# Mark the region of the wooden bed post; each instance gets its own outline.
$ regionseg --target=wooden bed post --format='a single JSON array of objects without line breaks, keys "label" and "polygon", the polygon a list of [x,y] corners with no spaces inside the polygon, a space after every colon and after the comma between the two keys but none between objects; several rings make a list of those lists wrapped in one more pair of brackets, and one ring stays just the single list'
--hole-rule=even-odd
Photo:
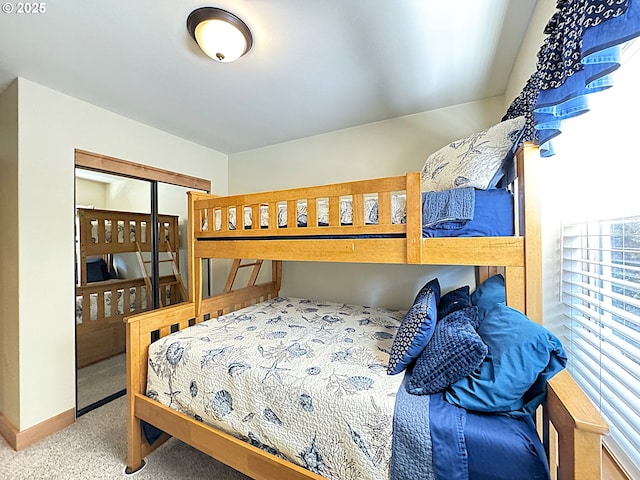
[{"label": "wooden bed post", "polygon": [[406,255],[407,263],[414,264],[422,264],[422,250],[421,246],[422,232],[422,209],[420,175],[419,171],[406,174],[406,216],[407,220],[406,231]]},{"label": "wooden bed post", "polygon": [[281,287],[282,273],[282,261],[274,260],[272,263],[272,279],[275,285],[275,290],[279,293]]},{"label": "wooden bed post", "polygon": [[[190,191],[187,192],[188,200],[188,226],[187,230],[188,244],[188,276],[189,280],[188,285],[188,301],[195,303],[195,312],[196,316],[200,315],[202,299],[203,282],[202,275],[202,259],[196,257],[195,250],[196,234],[195,230],[196,218],[195,202],[202,194]],[[215,218],[208,219],[210,228],[215,228]],[[203,219],[199,219],[201,226]]]},{"label": "wooden bed post", "polygon": [[526,304],[524,313],[531,319],[539,324],[543,324],[542,291],[542,243],[540,201],[541,166],[537,147],[530,143],[525,143],[522,148],[518,150],[516,157],[518,176],[518,194],[520,198],[520,234],[525,236],[525,249],[526,281],[525,292]]},{"label": "wooden bed post", "polygon": [[140,335],[139,323],[126,323],[126,332],[127,346],[126,353],[127,375],[127,389],[128,393],[127,398],[128,407],[127,420],[128,425],[127,430],[128,434],[127,443],[127,464],[125,472],[128,474],[134,473],[143,467],[145,463],[142,457],[142,432],[140,419],[135,416],[135,393],[145,393],[141,387],[141,383],[145,377],[138,366],[141,359],[146,359],[144,352],[140,352],[138,340]]},{"label": "wooden bed post", "polygon": [[[548,440],[552,446],[557,446],[557,456],[560,460],[557,467],[558,479],[600,479],[602,468],[602,446],[601,437],[609,433],[608,427],[593,404],[586,398],[584,393],[571,377],[567,371],[563,370],[550,380],[544,411],[545,416],[549,419],[557,432],[561,432],[556,441],[554,433],[549,431],[549,425],[545,422],[544,440],[546,449]],[[554,452],[548,452],[549,458],[555,458]],[[552,471],[556,465],[551,465]]]},{"label": "wooden bed post", "polygon": [[540,199],[540,163],[536,145],[528,142],[518,149],[515,157],[517,177],[516,194],[519,201],[515,202],[517,219],[515,223],[516,233],[525,239],[524,258],[525,267],[516,266],[506,267],[476,267],[476,280],[477,284],[498,273],[504,274],[505,282],[506,299],[508,305],[519,310],[532,320],[539,324],[543,324],[542,305],[542,253]]}]

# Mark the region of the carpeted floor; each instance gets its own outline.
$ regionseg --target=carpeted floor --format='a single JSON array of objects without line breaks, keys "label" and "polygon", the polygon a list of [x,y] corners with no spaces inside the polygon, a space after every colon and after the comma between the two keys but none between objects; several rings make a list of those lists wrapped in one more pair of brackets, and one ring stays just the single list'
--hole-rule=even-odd
[{"label": "carpeted floor", "polygon": [[126,397],[122,397],[79,417],[74,424],[37,443],[17,453],[0,436],[0,480],[34,480],[38,479],[65,480],[85,479],[98,480],[131,478],[137,480],[178,480],[182,479],[197,480],[247,480],[248,478],[175,439],[170,440],[146,458],[147,464],[143,470],[132,476],[123,475],[126,456]]}]

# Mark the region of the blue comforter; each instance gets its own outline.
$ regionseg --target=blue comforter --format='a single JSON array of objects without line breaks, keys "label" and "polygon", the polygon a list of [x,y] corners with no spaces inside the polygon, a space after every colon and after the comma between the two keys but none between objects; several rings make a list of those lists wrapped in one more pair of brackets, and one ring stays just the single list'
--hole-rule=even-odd
[{"label": "blue comforter", "polygon": [[393,425],[392,454],[390,480],[544,480],[550,479],[548,463],[532,419],[527,416],[516,417],[470,412],[446,402],[442,394],[420,396],[407,393],[406,385],[411,373],[407,372],[396,397]]},{"label": "blue comforter", "polygon": [[394,414],[391,471],[390,476],[391,480],[423,479],[428,480],[444,479],[451,480],[469,480],[469,475],[464,430],[466,410],[447,403],[440,394],[422,396],[409,394],[406,388],[406,383],[410,377],[410,372],[408,372],[397,394]]},{"label": "blue comforter", "polygon": [[[470,201],[467,197],[462,197],[450,204],[441,198],[433,197],[430,202],[442,202],[441,214],[435,214],[427,215],[424,210],[429,208],[427,204],[423,208],[423,237],[470,237],[493,236],[512,236],[514,232],[514,219],[513,195],[508,190],[496,188],[488,190],[471,190],[475,193],[471,218],[469,218],[468,206]],[[453,215],[459,215],[457,221],[441,223],[429,226],[430,222],[439,217],[443,218],[448,214]],[[442,196],[447,194],[443,191]]]}]

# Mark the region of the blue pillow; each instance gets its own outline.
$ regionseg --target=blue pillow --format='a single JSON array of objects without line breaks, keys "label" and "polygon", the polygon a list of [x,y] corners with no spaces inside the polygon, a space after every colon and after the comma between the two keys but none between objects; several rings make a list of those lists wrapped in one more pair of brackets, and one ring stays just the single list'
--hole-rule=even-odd
[{"label": "blue pillow", "polygon": [[112,278],[108,270],[107,264],[101,257],[96,259],[91,259],[86,261],[87,283],[94,282],[98,282],[108,280]]},{"label": "blue pillow", "polygon": [[487,353],[487,347],[476,332],[477,320],[477,307],[473,306],[457,310],[441,319],[437,322],[433,336],[415,363],[407,388],[410,394],[425,395],[440,392],[460,379],[469,375],[479,367]]},{"label": "blue pillow", "polygon": [[417,294],[414,300],[414,304],[422,300],[424,297],[435,293],[436,297],[436,305],[440,301],[441,289],[439,282],[437,278],[435,278],[425,284]]},{"label": "blue pillow", "polygon": [[499,303],[506,304],[506,298],[504,277],[499,274],[490,277],[480,284],[471,295],[471,303],[478,307],[478,318],[481,323],[486,313]]},{"label": "blue pillow", "polygon": [[488,353],[477,371],[451,385],[445,392],[446,401],[469,410],[484,412],[504,413],[514,416],[531,415],[543,400],[546,394],[546,381],[565,367],[567,358],[561,343],[554,335],[545,328],[528,319],[524,314],[503,304],[497,304],[480,322],[478,333],[488,348]]},{"label": "blue pillow", "polygon": [[395,336],[390,353],[387,374],[392,375],[400,373],[406,369],[420,354],[431,338],[437,321],[437,305],[440,299],[440,286],[438,280],[434,279],[429,282],[420,290],[413,304],[406,314]]},{"label": "blue pillow", "polygon": [[440,301],[437,308],[438,314],[438,319],[442,319],[454,311],[472,306],[469,290],[469,286],[467,285],[451,291],[441,297]]}]

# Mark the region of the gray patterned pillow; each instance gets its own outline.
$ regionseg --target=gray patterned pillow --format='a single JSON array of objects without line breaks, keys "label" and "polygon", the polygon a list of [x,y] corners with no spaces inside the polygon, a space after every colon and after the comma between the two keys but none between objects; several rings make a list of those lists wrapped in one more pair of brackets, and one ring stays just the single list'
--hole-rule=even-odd
[{"label": "gray patterned pillow", "polygon": [[421,173],[421,191],[441,191],[455,188],[470,187],[485,190],[489,188],[497,173],[501,170],[503,165],[519,138],[526,119],[523,116],[507,120],[466,138],[455,141],[432,154],[427,158]]},{"label": "gray patterned pillow", "polygon": [[459,380],[469,375],[481,365],[488,351],[488,347],[484,343],[476,331],[477,323],[477,307],[473,306],[455,311],[438,321],[433,336],[417,360],[407,387],[410,394],[425,395],[440,392]]}]

